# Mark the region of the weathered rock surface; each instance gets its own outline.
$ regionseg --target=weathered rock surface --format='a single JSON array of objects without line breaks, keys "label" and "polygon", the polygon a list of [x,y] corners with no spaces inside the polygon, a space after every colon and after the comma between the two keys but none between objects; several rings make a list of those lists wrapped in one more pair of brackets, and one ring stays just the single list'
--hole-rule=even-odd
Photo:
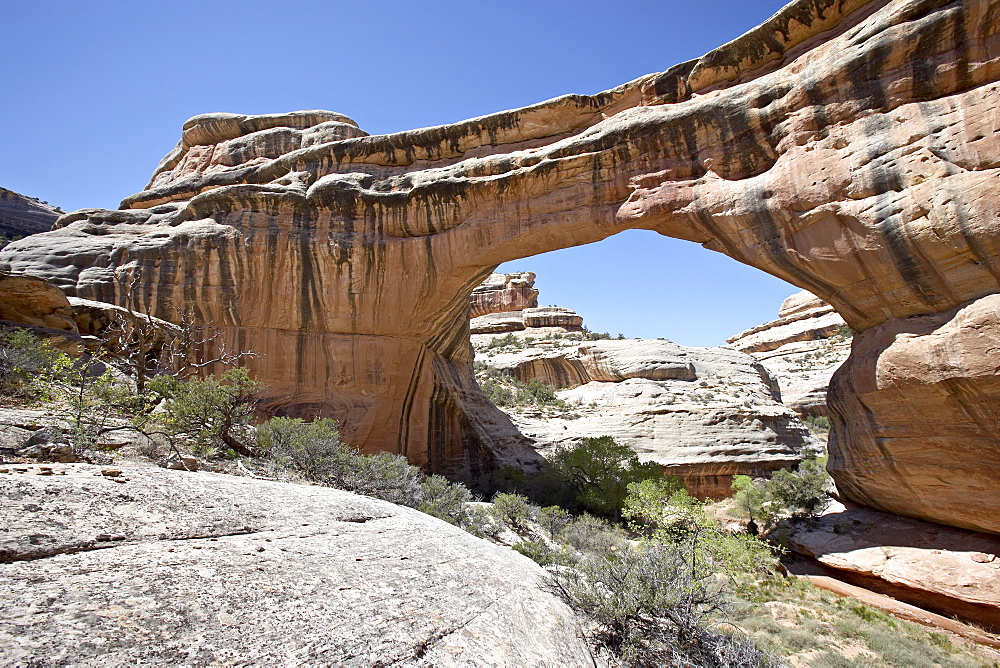
[{"label": "weathered rock surface", "polygon": [[856,335],[849,359],[834,373],[829,400],[832,425],[829,469],[840,491],[850,498],[892,512],[917,516],[969,529],[1000,533],[1000,488],[996,473],[1000,468],[1000,449],[997,442],[1000,422],[1000,295],[991,295],[939,314],[891,320]]},{"label": "weathered rock surface", "polygon": [[0,235],[10,238],[15,237],[22,237],[41,232],[49,231],[57,219],[65,213],[63,210],[38,200],[4,188],[0,188]]},{"label": "weathered rock surface", "polygon": [[15,323],[74,333],[79,333],[74,319],[72,307],[63,291],[45,279],[31,276],[23,276],[0,273],[0,320]]},{"label": "weathered rock surface", "polygon": [[783,402],[802,416],[827,416],[827,393],[833,374],[850,353],[851,335],[846,324],[830,305],[805,290],[786,299],[779,308],[778,319],[753,328],[727,340],[728,346],[750,354],[762,363],[779,383]]},{"label": "weathered rock surface", "polygon": [[[114,267],[129,265],[140,275],[142,309],[168,319],[171,305],[193,304],[201,320],[221,327],[228,346],[265,352],[251,368],[270,388],[269,408],[295,414],[337,416],[349,441],[366,449],[400,452],[427,468],[467,470],[526,457],[517,434],[474,388],[467,334],[469,294],[500,262],[595,240],[636,227],[699,243],[809,290],[832,305],[855,331],[947,311],[1000,290],[1000,228],[996,185],[1000,160],[1000,21],[995,0],[797,0],[752,31],[705,56],[592,96],[574,95],[447,126],[369,137],[339,113],[309,112],[266,116],[208,115],[186,123],[181,144],[160,164],[146,190],[126,199],[119,211],[85,210],[62,217],[59,229],[13,244],[0,253],[0,269],[43,275],[80,297],[123,304],[112,277]],[[920,465],[972,459],[986,445],[998,451],[998,431],[981,420],[977,440],[958,432],[942,433],[951,409],[925,403],[933,395],[973,413],[984,411],[998,377],[957,369],[952,385],[912,378],[912,387],[875,415],[879,426],[906,415],[905,435],[925,435],[917,448],[870,424],[854,392],[859,382],[834,383],[831,401],[842,408],[832,443],[838,481],[854,498],[915,515],[935,506],[940,521],[962,522],[968,487],[948,475],[906,481],[906,494],[882,500],[881,466],[901,471]],[[856,355],[844,377],[878,376],[879,355]]]},{"label": "weathered rock surface", "polygon": [[509,274],[492,274],[482,283],[474,288],[470,296],[470,317],[475,318],[489,314],[518,311],[538,306],[538,290],[534,288],[535,275],[529,271]]},{"label": "weathered rock surface", "polygon": [[521,310],[526,329],[537,328],[557,327],[567,331],[577,331],[582,328],[583,318],[571,309],[560,307],[547,306],[535,308],[528,308]]},{"label": "weathered rock surface", "polygon": [[792,411],[781,404],[776,384],[763,367],[747,354],[719,348],[689,348],[661,340],[638,340],[579,342],[564,339],[538,344],[525,344],[521,350],[478,348],[477,360],[527,382],[534,377],[562,389],[556,395],[573,407],[570,415],[519,407],[507,409],[516,425],[542,452],[587,438],[609,435],[639,453],[641,460],[659,462],[667,472],[681,476],[692,493],[702,496],[728,497],[733,474],[763,475],[778,468],[790,467],[801,459],[803,449],[815,445],[807,430]]},{"label": "weathered rock surface", "polygon": [[526,557],[474,537],[450,525],[413,510],[331,489],[212,474],[117,466],[112,470],[76,464],[51,466],[54,475],[38,475],[41,467],[28,467],[25,473],[0,474],[0,517],[6,530],[0,536],[0,571],[5,585],[0,592],[0,663],[7,665],[69,662],[78,665],[297,663],[354,666],[391,665],[594,665],[569,608],[538,586],[543,571]]},{"label": "weathered rock surface", "polygon": [[791,550],[815,559],[825,566],[835,569],[839,577],[932,611],[953,615],[1000,631],[1000,540],[996,536],[968,531],[864,508],[841,508],[825,514],[809,525],[801,525],[788,536]]},{"label": "weathered rock surface", "polygon": [[524,318],[521,311],[509,311],[505,312],[493,313],[472,318],[470,322],[470,332],[472,335],[483,334],[491,334],[513,332],[521,331],[525,329]]}]

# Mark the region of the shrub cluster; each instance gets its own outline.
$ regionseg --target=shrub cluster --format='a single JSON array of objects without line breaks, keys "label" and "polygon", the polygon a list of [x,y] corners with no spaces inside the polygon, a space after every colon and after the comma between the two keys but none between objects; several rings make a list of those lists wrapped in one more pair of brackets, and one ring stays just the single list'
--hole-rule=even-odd
[{"label": "shrub cluster", "polygon": [[780,469],[774,472],[769,480],[756,480],[744,475],[734,476],[732,487],[738,510],[758,529],[766,530],[774,526],[775,522],[782,517],[802,518],[815,516],[824,510],[831,500],[827,493],[831,483],[829,476],[825,471],[827,457],[812,456],[803,460],[794,471]]}]

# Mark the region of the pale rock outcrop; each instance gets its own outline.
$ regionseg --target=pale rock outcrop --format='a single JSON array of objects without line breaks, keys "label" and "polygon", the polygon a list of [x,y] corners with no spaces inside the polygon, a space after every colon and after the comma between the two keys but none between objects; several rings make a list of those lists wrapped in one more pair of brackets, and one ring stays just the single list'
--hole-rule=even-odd
[{"label": "pale rock outcrop", "polygon": [[477,360],[528,383],[533,377],[560,388],[556,396],[568,403],[573,411],[554,414],[546,410],[517,407],[506,409],[516,425],[542,453],[590,437],[611,436],[639,454],[641,460],[660,463],[666,472],[681,476],[692,493],[716,498],[729,495],[733,474],[765,475],[774,469],[794,466],[802,457],[802,451],[817,445],[795,413],[781,404],[776,383],[759,363],[746,354],[719,348],[689,348],[661,340],[637,340],[581,342],[559,339],[523,345],[521,350],[478,348]]},{"label": "pale rock outcrop", "polygon": [[507,274],[492,274],[482,283],[474,288],[470,296],[470,317],[475,318],[489,314],[517,311],[538,306],[538,290],[534,288],[535,275],[531,271]]},{"label": "pale rock outcrop", "polygon": [[57,219],[65,213],[63,210],[34,198],[0,187],[0,235],[7,237],[22,237],[41,232],[49,231]]},{"label": "pale rock outcrop", "polygon": [[[61,217],[58,229],[15,242],[0,252],[0,269],[46,276],[75,296],[122,304],[126,297],[115,288],[114,267],[131,266],[139,277],[140,309],[167,320],[173,306],[193,305],[200,320],[218,326],[228,347],[264,352],[249,367],[269,388],[267,408],[300,415],[330,415],[342,420],[345,437],[366,451],[397,451],[425,468],[472,474],[498,462],[527,465],[521,438],[475,387],[467,335],[469,294],[496,266],[505,261],[601,239],[626,229],[646,229],[704,245],[809,290],[832,305],[856,332],[914,317],[933,317],[1000,291],[1000,227],[996,183],[1000,168],[1000,26],[996,0],[795,0],[758,27],[704,56],[596,95],[572,95],[455,124],[379,136],[364,136],[351,120],[327,111],[262,116],[214,115],[193,119],[183,128],[181,144],[159,165],[147,189],[126,199],[119,211],[85,210]],[[963,522],[967,486],[948,475],[902,482],[908,494],[884,498],[881,471],[972,460],[984,444],[998,451],[998,430],[982,421],[977,439],[941,429],[956,404],[983,413],[998,379],[956,368],[952,384],[914,379],[909,391],[874,413],[878,425],[907,416],[902,440],[872,425],[852,382],[833,383],[831,403],[842,408],[830,446],[845,493],[882,507],[922,516],[933,506],[940,521]],[[840,369],[847,379],[879,376],[879,354],[858,354]]]},{"label": "pale rock outcrop", "polygon": [[727,340],[728,346],[750,354],[767,367],[780,386],[783,402],[804,417],[827,416],[827,393],[833,374],[850,353],[851,330],[831,306],[808,291],[803,291],[786,298],[779,309],[778,319],[750,329]]},{"label": "pale rock outcrop", "polygon": [[78,665],[197,664],[261,664],[463,666],[475,664],[577,666],[595,665],[569,607],[539,586],[544,572],[529,559],[414,510],[328,488],[228,476],[128,466],[102,467],[74,464],[50,466],[51,476],[35,465],[0,473],[0,517],[6,530],[0,536],[0,644],[2,665],[69,662]]},{"label": "pale rock outcrop", "polygon": [[813,522],[794,525],[788,537],[788,545],[793,551],[807,556],[836,571],[838,577],[932,611],[973,621],[994,630],[1000,630],[1000,543],[998,537],[863,508],[846,509],[841,506],[825,513]]}]

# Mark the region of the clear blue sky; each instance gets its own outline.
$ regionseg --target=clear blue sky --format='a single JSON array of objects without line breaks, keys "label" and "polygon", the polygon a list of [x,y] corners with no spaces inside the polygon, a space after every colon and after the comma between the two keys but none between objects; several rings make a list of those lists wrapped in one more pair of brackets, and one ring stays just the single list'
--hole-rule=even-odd
[{"label": "clear blue sky", "polygon": [[[88,207],[115,208],[121,199],[142,189],[158,161],[176,144],[184,120],[204,112],[268,113],[301,109],[327,109],[347,114],[371,135],[442,124],[572,93],[595,93],[701,55],[770,17],[783,3],[777,0],[666,0],[635,2],[569,0],[320,2],[235,0],[64,0],[0,1],[5,36],[0,45],[0,185],[70,210]],[[796,288],[696,245],[633,231],[595,244],[510,263],[500,269],[536,271],[543,302],[578,309],[591,329],[651,338],[664,337],[686,345],[719,345],[726,336],[775,317],[779,302]]]}]

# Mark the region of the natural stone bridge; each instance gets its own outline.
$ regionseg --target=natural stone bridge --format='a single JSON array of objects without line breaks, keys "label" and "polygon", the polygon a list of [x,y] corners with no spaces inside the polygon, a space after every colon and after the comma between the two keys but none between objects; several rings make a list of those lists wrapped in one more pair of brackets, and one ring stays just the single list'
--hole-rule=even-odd
[{"label": "natural stone bridge", "polygon": [[184,304],[222,331],[230,347],[267,352],[249,365],[270,390],[269,408],[297,415],[335,415],[353,445],[396,452],[432,469],[474,472],[483,464],[529,457],[518,433],[478,390],[471,373],[467,297],[500,262],[601,239],[635,227],[693,241],[809,290],[832,304],[858,333],[852,355],[831,386],[831,472],[845,495],[877,508],[1000,533],[1000,361],[1000,219],[997,205],[1000,115],[1000,3],[986,0],[798,0],[761,26],[708,55],[593,96],[573,95],[452,125],[370,137],[343,115],[318,111],[262,116],[208,114],[186,122],[180,144],[160,164],[146,190],[124,200],[121,210],[84,210],[63,216],[57,230],[12,244],[0,254],[0,269],[46,276],[77,296],[124,303],[113,275],[139,272],[138,306],[168,320]]}]

